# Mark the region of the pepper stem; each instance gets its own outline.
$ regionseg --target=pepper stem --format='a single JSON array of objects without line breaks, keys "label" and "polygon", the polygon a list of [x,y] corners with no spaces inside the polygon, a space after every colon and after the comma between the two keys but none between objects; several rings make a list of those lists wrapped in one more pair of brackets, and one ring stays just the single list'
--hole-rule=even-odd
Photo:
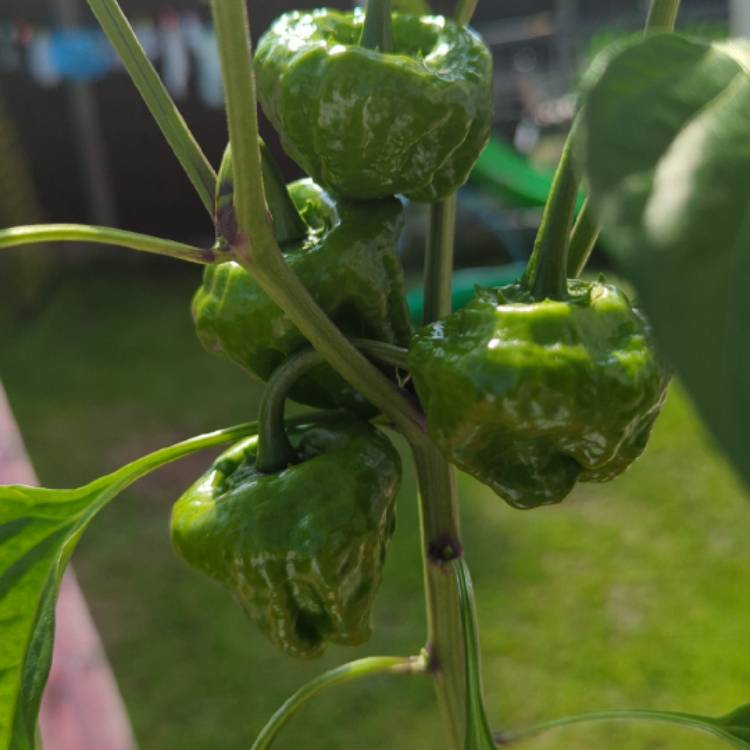
[{"label": "pepper stem", "polygon": [[569,240],[569,235],[575,212],[579,182],[572,167],[572,146],[573,136],[578,121],[575,121],[564,149],[557,169],[530,260],[522,281],[536,300],[551,299],[561,300],[567,298],[567,275]]},{"label": "pepper stem", "polygon": [[273,219],[273,228],[277,242],[282,246],[299,241],[307,235],[307,228],[289,194],[282,174],[279,167],[266,144],[261,139],[260,143],[261,159],[261,165],[266,202]]},{"label": "pepper stem", "polygon": [[391,15],[391,0],[367,0],[366,14],[363,31],[360,40],[360,46],[370,49],[377,50],[383,53],[393,52],[393,45]]},{"label": "pepper stem", "polygon": [[[256,467],[261,473],[277,473],[296,461],[297,455],[287,436],[284,417],[285,402],[289,392],[298,379],[312,368],[325,362],[325,358],[313,348],[307,348],[293,355],[279,367],[275,371],[267,383],[259,408],[258,448],[257,452]],[[399,347],[382,342],[365,339],[352,339],[351,343],[374,359],[400,369],[405,369],[408,361],[408,351]]]}]

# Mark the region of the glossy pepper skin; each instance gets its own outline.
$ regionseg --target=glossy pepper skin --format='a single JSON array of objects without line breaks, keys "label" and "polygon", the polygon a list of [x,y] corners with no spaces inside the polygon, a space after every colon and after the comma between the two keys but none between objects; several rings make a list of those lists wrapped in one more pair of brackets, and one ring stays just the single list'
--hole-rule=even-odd
[{"label": "glossy pepper skin", "polygon": [[368,200],[400,193],[415,201],[434,202],[446,198],[462,185],[489,138],[492,115],[492,64],[490,52],[474,32],[442,17],[392,14],[394,52],[386,54],[359,46],[364,18],[362,12],[346,13],[324,9],[311,12],[293,12],[282,15],[260,39],[254,61],[259,99],[267,116],[279,132],[286,152],[312,177],[334,193],[351,199]]},{"label": "glossy pepper skin", "polygon": [[[335,201],[320,187],[310,180],[303,180],[289,185],[289,193],[308,230],[302,241],[282,247],[286,260],[322,308],[348,336],[369,338],[404,346],[409,344],[411,329],[405,295],[403,271],[395,249],[403,224],[403,206],[395,197],[362,205],[344,201]],[[206,266],[201,285],[194,296],[192,310],[198,336],[207,350],[224,355],[261,379],[266,380],[287,357],[307,345],[307,341],[284,313],[262,290],[247,272],[235,261]],[[370,405],[327,365],[320,365],[302,377],[289,394],[298,402],[323,408],[344,407],[362,414],[372,414]],[[218,198],[218,227],[231,227],[231,220],[221,208],[232,200],[225,189]]]},{"label": "glossy pepper skin", "polygon": [[372,604],[381,580],[386,551],[395,527],[394,507],[402,473],[399,455],[386,437],[364,421],[344,420],[298,427],[288,433],[301,461],[276,474],[261,474],[255,467],[257,437],[246,439],[231,448],[174,504],[170,530],[174,547],[188,563],[226,586],[246,613],[281,650],[295,657],[313,657],[322,653],[327,642],[358,646],[369,638]]},{"label": "glossy pepper skin", "polygon": [[521,284],[480,291],[464,309],[415,333],[410,356],[410,368],[428,420],[429,431],[449,461],[486,484],[510,504],[520,509],[562,501],[577,481],[608,481],[625,470],[643,452],[652,426],[664,400],[670,375],[653,350],[649,325],[621,291],[605,283],[570,280],[567,300],[536,302]]}]

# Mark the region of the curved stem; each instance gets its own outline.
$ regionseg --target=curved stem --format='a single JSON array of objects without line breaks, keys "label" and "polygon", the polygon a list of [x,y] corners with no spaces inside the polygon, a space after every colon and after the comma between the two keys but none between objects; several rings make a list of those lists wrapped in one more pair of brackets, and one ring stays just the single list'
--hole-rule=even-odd
[{"label": "curved stem", "polygon": [[478,0],[458,0],[454,13],[454,18],[458,24],[465,25],[469,23],[475,11],[478,4]]},{"label": "curved stem", "polygon": [[455,194],[444,201],[431,205],[430,209],[424,272],[424,322],[428,323],[450,314],[452,307],[452,279],[457,202]]},{"label": "curved stem", "polygon": [[146,55],[131,26],[116,0],[86,0],[101,27],[123,63],[128,73],[165,138],[175,154],[209,214],[213,216],[216,175],[164,85],[154,67]]},{"label": "curved stem", "polygon": [[570,238],[568,253],[568,265],[567,276],[573,278],[579,277],[587,263],[596,244],[600,231],[592,215],[590,201],[587,196],[575,223]]},{"label": "curved stem", "polygon": [[635,720],[674,724],[708,733],[722,738],[726,738],[720,727],[711,725],[701,718],[693,715],[676,712],[668,712],[644,709],[622,709],[587,713],[564,717],[523,729],[497,733],[495,735],[496,744],[504,746],[556,729],[581,723],[602,721]]},{"label": "curved stem", "polygon": [[360,42],[360,46],[386,53],[392,52],[393,48],[391,13],[391,0],[367,0],[366,15]]},{"label": "curved stem", "polygon": [[567,294],[568,237],[575,212],[579,183],[574,171],[572,161],[572,144],[579,121],[577,117],[574,123],[565,145],[557,168],[530,259],[523,280],[535,299],[565,299]]},{"label": "curved stem", "polygon": [[225,86],[230,135],[234,157],[235,205],[239,226],[239,241],[232,249],[233,258],[245,268],[275,303],[280,306],[306,338],[345,379],[379,409],[391,418],[399,431],[414,438],[424,433],[423,417],[413,407],[405,395],[354,347],[324,313],[295,274],[287,265],[275,240],[263,197],[254,81],[250,62],[251,54],[246,4],[241,0],[211,0]]},{"label": "curved stem", "polygon": [[681,2],[681,0],[653,0],[646,24],[646,31],[672,31],[675,26],[677,16]]},{"label": "curved stem", "polygon": [[359,679],[380,674],[401,675],[411,675],[425,673],[426,661],[422,655],[415,657],[370,657],[351,662],[320,675],[294,693],[276,712],[262,730],[252,746],[252,750],[268,750],[277,734],[283,727],[306,702],[324,690]]},{"label": "curved stem", "polygon": [[[267,383],[259,407],[259,441],[256,465],[259,471],[266,473],[274,473],[282,470],[297,459],[296,453],[287,436],[285,428],[284,411],[285,402],[290,390],[300,377],[312,368],[325,362],[321,354],[312,348],[308,348],[293,355],[277,368]],[[381,361],[399,368],[405,369],[408,362],[408,351],[399,347],[376,341],[365,339],[352,339],[351,343],[374,359]]]},{"label": "curved stem", "polygon": [[284,423],[284,410],[286,399],[290,389],[299,378],[312,367],[321,363],[322,359],[319,353],[312,349],[307,349],[292,356],[278,368],[267,382],[259,408],[259,431],[256,467],[261,473],[277,473],[296,461],[296,453],[287,436]]},{"label": "curved stem", "polygon": [[170,257],[198,264],[207,264],[216,261],[213,251],[165,239],[114,228],[74,224],[46,224],[14,227],[0,230],[0,249],[32,244],[55,242],[82,242],[116,246],[133,250]]}]

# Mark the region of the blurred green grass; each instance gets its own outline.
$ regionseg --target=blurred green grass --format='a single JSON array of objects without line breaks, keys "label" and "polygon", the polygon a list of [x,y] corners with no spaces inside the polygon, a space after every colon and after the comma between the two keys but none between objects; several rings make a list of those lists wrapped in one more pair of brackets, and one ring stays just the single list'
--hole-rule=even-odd
[{"label": "blurred green grass", "polygon": [[[488,704],[495,726],[517,726],[576,711],[635,706],[721,714],[750,699],[750,505],[707,439],[680,390],[674,387],[646,455],[629,473],[609,485],[582,485],[563,505],[530,513],[514,512],[483,487],[464,477],[461,482],[465,542],[477,589]],[[399,522],[375,616],[375,635],[366,648],[332,648],[318,662],[293,662],[273,651],[220,587],[192,572],[173,555],[167,538],[170,504],[211,459],[202,455],[164,469],[123,495],[97,519],[76,553],[75,564],[119,680],[142,750],[247,748],[267,717],[296,687],[323,669],[369,653],[416,653],[424,635],[414,478],[408,468],[400,500]],[[202,351],[192,331],[188,304],[200,272],[158,265],[78,275],[64,281],[37,317],[0,330],[0,373],[41,481],[50,486],[79,485],[137,456],[190,435],[253,418],[261,390],[238,369]],[[382,678],[323,696],[304,710],[281,735],[277,748],[439,748],[442,731],[427,680]],[[562,730],[524,745],[534,749],[701,750],[719,746],[715,740],[663,727],[611,723]]]}]

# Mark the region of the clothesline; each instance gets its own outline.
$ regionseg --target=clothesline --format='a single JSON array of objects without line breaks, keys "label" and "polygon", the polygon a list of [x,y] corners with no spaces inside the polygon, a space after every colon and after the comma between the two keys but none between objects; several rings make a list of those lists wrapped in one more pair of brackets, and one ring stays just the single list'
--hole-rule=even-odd
[{"label": "clothesline", "polygon": [[[123,67],[103,33],[97,28],[41,28],[20,22],[0,22],[0,73],[20,72],[27,75],[38,85],[49,88],[68,82],[93,82],[123,71]],[[163,11],[155,18],[143,18],[133,22],[133,28],[147,55],[157,66],[168,90],[177,101],[189,97],[191,80],[195,80],[195,92],[206,107],[217,108],[223,107],[223,89],[214,29],[194,12]]]}]

